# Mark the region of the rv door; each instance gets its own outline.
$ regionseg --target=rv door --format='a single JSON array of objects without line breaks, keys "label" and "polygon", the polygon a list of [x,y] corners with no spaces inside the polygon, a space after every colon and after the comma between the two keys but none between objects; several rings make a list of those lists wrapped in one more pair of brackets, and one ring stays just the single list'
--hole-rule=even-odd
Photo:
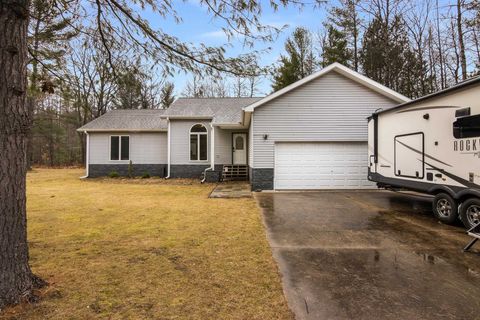
[{"label": "rv door", "polygon": [[394,172],[396,176],[414,178],[419,179],[423,179],[425,170],[424,157],[424,136],[423,132],[412,133],[394,136]]}]

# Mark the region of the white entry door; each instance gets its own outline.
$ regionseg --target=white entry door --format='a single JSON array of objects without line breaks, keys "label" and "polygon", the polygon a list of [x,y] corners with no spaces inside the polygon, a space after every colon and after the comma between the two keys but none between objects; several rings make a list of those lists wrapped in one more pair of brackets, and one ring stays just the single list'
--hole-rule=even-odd
[{"label": "white entry door", "polygon": [[319,142],[317,143],[277,143],[275,146],[275,167],[274,171],[275,179],[275,189],[352,189],[375,188],[374,184],[367,180],[368,157],[367,150],[367,144],[362,142]]},{"label": "white entry door", "polygon": [[245,133],[236,133],[232,135],[233,153],[233,164],[238,165],[246,165],[247,163],[247,134]]}]

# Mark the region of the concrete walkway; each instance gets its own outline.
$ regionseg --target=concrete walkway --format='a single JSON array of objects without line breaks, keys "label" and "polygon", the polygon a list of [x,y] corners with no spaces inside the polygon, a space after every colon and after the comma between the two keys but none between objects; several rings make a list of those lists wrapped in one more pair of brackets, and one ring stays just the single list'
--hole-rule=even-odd
[{"label": "concrete walkway", "polygon": [[342,191],[338,192],[280,193],[256,193],[255,197],[262,208],[270,245],[281,272],[287,300],[297,319],[480,319],[480,245],[475,246],[472,253],[463,253],[462,249],[470,240],[463,227],[443,225],[435,220],[431,211],[431,199],[426,197],[408,196],[391,192],[374,191],[367,192]]},{"label": "concrete walkway", "polygon": [[247,198],[252,197],[251,188],[248,182],[243,181],[223,182],[217,185],[210,195],[210,198]]}]

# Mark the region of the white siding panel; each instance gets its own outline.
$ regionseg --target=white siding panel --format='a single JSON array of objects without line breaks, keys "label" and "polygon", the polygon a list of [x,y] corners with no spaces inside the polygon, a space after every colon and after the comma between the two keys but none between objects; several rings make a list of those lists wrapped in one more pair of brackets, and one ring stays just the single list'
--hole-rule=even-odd
[{"label": "white siding panel", "polygon": [[359,142],[332,142],[310,143],[279,143],[275,145],[276,153],[274,175],[275,173],[275,189],[329,189],[372,188],[375,185],[367,180],[367,143]]},{"label": "white siding panel", "polygon": [[251,121],[248,133],[248,164],[252,169],[254,165],[253,144],[253,113],[252,116]]},{"label": "white siding panel", "polygon": [[[367,122],[366,118],[379,108],[387,108],[398,104],[388,98],[367,88],[362,85],[335,72],[331,72],[255,109],[252,123],[254,164],[254,168],[274,168],[274,145],[276,141],[367,141]],[[266,134],[268,135],[267,141],[262,137]]]},{"label": "white siding panel", "polygon": [[130,160],[135,164],[167,164],[167,133],[138,133],[126,132],[124,133],[89,133],[90,150],[89,155],[90,164],[103,164],[128,163],[128,161],[110,161],[110,135],[126,135],[130,136]]},{"label": "white siding panel", "polygon": [[[211,153],[210,152],[211,130],[210,123],[207,121],[183,120],[171,120],[171,164],[210,164]],[[190,161],[190,131],[191,127],[196,124],[201,124],[205,126],[207,130],[208,135],[207,139],[208,147],[208,153],[206,161]]]}]

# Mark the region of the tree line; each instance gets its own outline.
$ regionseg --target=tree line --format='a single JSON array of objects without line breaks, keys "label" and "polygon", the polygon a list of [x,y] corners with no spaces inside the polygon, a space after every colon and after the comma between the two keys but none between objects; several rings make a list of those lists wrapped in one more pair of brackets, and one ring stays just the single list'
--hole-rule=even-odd
[{"label": "tree line", "polygon": [[[259,91],[260,84],[271,79],[274,92],[334,62],[339,62],[413,99],[447,87],[476,74],[480,66],[480,0],[453,0],[449,1],[429,0],[339,0],[321,4],[320,9],[328,12],[327,17],[314,31],[299,26],[286,41],[284,52],[274,65],[258,68],[258,56],[248,55],[239,58],[247,63],[240,69],[238,61],[227,61],[233,72],[223,72],[221,76],[207,72],[190,71],[191,76],[184,88],[176,88],[171,80],[172,70],[165,62],[180,58],[176,56],[160,56],[156,47],[126,32],[110,35],[107,31],[116,29],[112,22],[86,24],[77,22],[86,14],[76,1],[68,2],[68,6],[61,6],[58,1],[32,0],[28,33],[29,66],[28,71],[28,96],[33,119],[33,126],[28,145],[28,161],[33,165],[61,166],[85,163],[85,143],[83,134],[76,132],[77,128],[113,109],[168,108],[175,98],[175,94],[192,97],[252,97],[268,93]],[[269,41],[273,39],[271,32],[259,38],[246,37],[246,41]],[[221,54],[209,48],[210,55]],[[194,67],[184,61],[184,68]],[[138,51],[139,46],[144,50],[141,55]],[[147,29],[147,37],[152,37]]]},{"label": "tree line", "polygon": [[285,53],[281,57],[273,72],[273,90],[278,90],[334,62],[338,62],[349,67],[386,86],[411,98],[416,98],[451,86],[479,73],[480,65],[480,2],[476,0],[454,0],[450,1],[428,0],[340,0],[329,8],[327,18],[318,31],[308,30],[302,27],[297,28],[285,44]]}]

